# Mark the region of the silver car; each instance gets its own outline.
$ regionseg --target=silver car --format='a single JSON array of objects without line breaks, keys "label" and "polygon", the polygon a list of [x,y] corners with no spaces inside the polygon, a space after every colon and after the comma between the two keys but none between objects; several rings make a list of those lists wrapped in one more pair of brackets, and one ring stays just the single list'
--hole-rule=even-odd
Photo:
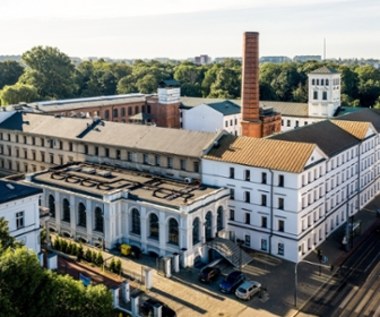
[{"label": "silver car", "polygon": [[253,281],[248,281],[250,280],[246,281],[238,287],[235,293],[236,296],[241,299],[248,300],[252,298],[255,294],[259,292],[261,288],[261,284],[259,282]]}]

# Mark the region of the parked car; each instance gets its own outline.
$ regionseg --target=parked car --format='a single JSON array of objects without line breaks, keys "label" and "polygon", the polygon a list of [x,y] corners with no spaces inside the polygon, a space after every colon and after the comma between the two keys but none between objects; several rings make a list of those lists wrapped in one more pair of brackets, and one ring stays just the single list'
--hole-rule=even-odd
[{"label": "parked car", "polygon": [[260,292],[261,288],[261,284],[258,282],[248,280],[250,281],[246,281],[243,283],[237,288],[235,293],[236,297],[240,298],[241,299],[247,300],[251,299],[254,295]]},{"label": "parked car", "polygon": [[217,279],[221,272],[219,268],[215,267],[204,267],[206,268],[202,269],[199,275],[199,281],[206,283],[208,283]]},{"label": "parked car", "polygon": [[226,293],[233,293],[236,289],[241,284],[245,281],[246,277],[245,276],[242,272],[238,271],[233,271],[220,283],[219,288],[220,286],[220,291]]},{"label": "parked car", "polygon": [[159,301],[152,298],[149,298],[142,303],[141,308],[141,312],[142,316],[153,316],[154,312],[154,307],[157,305],[162,305],[161,316],[164,317],[176,317],[176,314],[174,310],[173,310],[165,304]]}]

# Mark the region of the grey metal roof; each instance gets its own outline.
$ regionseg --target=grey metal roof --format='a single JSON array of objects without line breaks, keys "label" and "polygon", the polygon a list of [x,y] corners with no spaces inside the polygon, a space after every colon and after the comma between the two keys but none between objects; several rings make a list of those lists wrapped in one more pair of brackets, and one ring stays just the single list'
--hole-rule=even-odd
[{"label": "grey metal roof", "polygon": [[212,103],[207,103],[208,106],[224,115],[228,115],[239,114],[241,111],[241,107],[232,102],[228,100],[223,100],[225,101]]},{"label": "grey metal roof", "polygon": [[310,74],[337,74],[340,72],[337,72],[334,68],[325,66],[322,67],[310,72]]},{"label": "grey metal roof", "polygon": [[319,148],[330,157],[335,155],[361,142],[352,135],[340,128],[329,120],[325,120],[293,130],[269,137],[273,139],[297,142],[312,143],[318,145]]},{"label": "grey metal roof", "polygon": [[203,150],[211,144],[219,137],[219,133],[204,132],[155,127],[151,126],[102,121],[97,125],[90,119],[85,119],[61,117],[40,114],[16,112],[12,116],[0,123],[0,129],[15,130],[36,135],[87,142],[95,144],[104,144],[110,146],[121,147],[159,153],[171,154],[190,157],[199,157],[203,154]]},{"label": "grey metal roof", "polygon": [[35,195],[42,193],[42,190],[40,189],[29,186],[22,185],[18,183],[1,180],[0,181],[0,203],[3,203]]}]

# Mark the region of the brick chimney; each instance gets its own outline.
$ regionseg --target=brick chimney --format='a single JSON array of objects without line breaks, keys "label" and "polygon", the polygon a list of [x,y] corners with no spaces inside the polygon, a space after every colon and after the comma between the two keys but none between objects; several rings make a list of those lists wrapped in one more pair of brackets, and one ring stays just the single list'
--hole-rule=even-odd
[{"label": "brick chimney", "polygon": [[268,136],[281,131],[281,115],[273,110],[273,108],[267,108],[260,111],[259,92],[259,33],[255,32],[246,32],[243,36],[243,55],[242,78],[242,87],[241,91],[242,101],[242,122],[241,120],[242,135],[246,136],[259,138]]},{"label": "brick chimney", "polygon": [[241,123],[243,136],[258,137],[262,137],[262,132],[260,116],[259,99],[259,32],[245,32],[243,36],[243,55],[242,78],[242,87],[241,91],[242,103],[242,121]]}]

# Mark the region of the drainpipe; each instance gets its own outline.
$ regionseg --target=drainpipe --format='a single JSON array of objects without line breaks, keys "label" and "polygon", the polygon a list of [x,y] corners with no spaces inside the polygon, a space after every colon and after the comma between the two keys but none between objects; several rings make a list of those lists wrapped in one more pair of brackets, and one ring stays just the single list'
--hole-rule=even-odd
[{"label": "drainpipe", "polygon": [[274,221],[273,216],[273,204],[274,196],[273,192],[274,184],[274,172],[270,169],[269,168],[270,175],[271,173],[270,188],[270,226],[269,245],[269,249],[268,247],[269,254],[272,254],[272,245],[273,229],[273,225]]}]

